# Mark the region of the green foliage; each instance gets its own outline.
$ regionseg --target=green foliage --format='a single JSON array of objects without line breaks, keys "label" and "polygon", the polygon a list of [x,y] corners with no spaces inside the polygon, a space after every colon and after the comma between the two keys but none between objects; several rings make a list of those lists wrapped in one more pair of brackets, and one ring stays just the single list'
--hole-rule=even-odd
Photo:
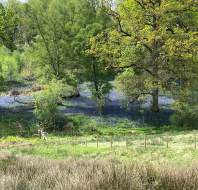
[{"label": "green foliage", "polygon": [[103,31],[107,28],[112,25],[112,21],[109,15],[105,11],[104,7],[102,6],[100,1],[96,0],[92,0],[90,1],[84,1],[82,5],[85,12],[82,13],[83,20],[86,24],[86,26],[81,28],[80,29],[74,41],[75,48],[74,48],[76,52],[79,59],[79,66],[83,68],[82,72],[80,72],[79,78],[83,80],[89,81],[94,85],[91,85],[91,89],[93,97],[97,103],[98,111],[101,115],[105,102],[105,95],[110,91],[111,87],[109,80],[112,80],[114,74],[111,69],[106,69],[107,65],[107,62],[101,61],[98,58],[93,52],[94,51],[91,42],[94,37],[99,33]]},{"label": "green foliage", "polygon": [[56,117],[57,119],[58,112],[57,110],[58,104],[61,100],[61,97],[65,89],[64,88],[64,84],[60,81],[56,81],[54,80],[47,85],[46,85],[44,90],[40,92],[37,93],[34,98],[35,98],[35,110],[34,112],[36,117],[41,124],[42,127],[46,129],[55,129]]},{"label": "green foliage", "polygon": [[[93,97],[97,103],[100,114],[105,104],[105,96],[111,88],[109,80],[113,81],[116,74],[116,87],[127,97],[128,103],[137,99],[141,100],[150,95],[153,99],[153,111],[159,111],[158,96],[162,91],[173,95],[175,100],[187,107],[176,107],[175,124],[181,118],[192,118],[195,124],[197,116],[197,97],[197,90],[192,88],[192,84],[197,83],[198,64],[197,34],[198,24],[197,3],[192,0],[135,0],[115,1],[116,5],[106,6],[110,0],[101,1],[97,0],[30,0],[25,3],[17,0],[10,0],[5,3],[0,3],[0,48],[0,80],[17,80],[23,78],[37,79],[37,81],[48,85],[45,90],[36,96],[36,116],[43,124],[49,121],[49,126],[63,125],[65,117],[57,119],[57,106],[61,96],[65,96],[75,91],[79,83],[87,81],[92,83],[91,88]],[[60,93],[59,81],[57,85],[48,82],[55,78],[71,86],[66,86],[66,91]]]},{"label": "green foliage", "polygon": [[[106,8],[108,13],[112,16],[118,29],[114,26],[110,28],[93,38],[91,42],[91,51],[99,60],[108,62],[110,68],[114,68],[118,73],[118,79],[120,79],[120,83],[126,95],[132,98],[136,98],[140,96],[149,95],[153,96],[153,110],[159,111],[158,102],[158,94],[160,89],[172,92],[177,91],[178,80],[182,80],[183,84],[181,85],[183,89],[188,88],[188,84],[194,80],[197,70],[197,18],[198,16],[196,3],[192,1],[164,1],[130,0],[126,0],[119,3],[116,8]],[[133,70],[134,76],[132,77],[126,73],[128,69]],[[127,82],[123,79],[125,78]]]},{"label": "green foliage", "polygon": [[197,83],[195,83],[187,90],[189,91],[185,91],[178,93],[181,95],[178,97],[176,97],[177,99],[176,103],[174,104],[174,108],[176,111],[172,117],[171,118],[171,123],[179,127],[191,127],[189,128],[197,127],[198,119],[198,95],[197,97],[198,91],[198,87]]},{"label": "green foliage", "polygon": [[[80,1],[63,0],[59,1],[51,0],[47,2],[47,7],[45,1],[38,0],[34,1],[29,1],[28,6],[27,5],[29,11],[28,14],[30,22],[33,24],[37,34],[32,47],[32,51],[36,58],[37,65],[40,66],[41,70],[44,71],[44,76],[50,77],[50,75],[56,76],[57,78],[62,79],[67,78],[67,74],[73,72],[73,68],[77,65],[76,61],[77,59],[74,53],[76,51],[75,48],[80,48],[75,45],[75,36],[78,35],[79,30],[85,26],[84,20],[81,18],[84,18],[84,13],[87,9],[85,5],[85,1]],[[79,6],[80,3],[82,7]]]},{"label": "green foliage", "polygon": [[14,8],[8,5],[9,4],[3,5],[0,1],[0,44],[2,44],[6,46],[6,47],[12,51],[16,49],[15,38],[17,35],[17,28],[19,23],[18,16],[16,13]]},{"label": "green foliage", "polygon": [[189,128],[197,127],[198,119],[198,114],[197,110],[192,109],[188,107],[184,107],[186,108],[183,108],[179,110],[177,110],[175,114],[171,117],[171,121],[173,125],[180,127],[191,127]]},{"label": "green foliage", "polygon": [[20,53],[16,51],[12,52],[3,46],[1,47],[0,48],[0,70],[1,78],[5,80],[11,81],[13,80],[17,80],[21,78],[20,76],[21,66],[22,68],[22,63],[20,55]]},{"label": "green foliage", "polygon": [[101,134],[101,130],[99,126],[98,126],[96,121],[94,120],[90,120],[87,124],[82,127],[81,128],[81,132],[82,130],[83,134],[94,135],[92,134],[98,135],[96,134]]}]

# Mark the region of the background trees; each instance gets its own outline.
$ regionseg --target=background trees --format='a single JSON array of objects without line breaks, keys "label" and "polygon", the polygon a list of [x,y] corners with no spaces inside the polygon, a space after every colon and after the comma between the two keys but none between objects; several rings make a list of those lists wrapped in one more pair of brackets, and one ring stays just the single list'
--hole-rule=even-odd
[{"label": "background trees", "polygon": [[12,52],[14,53],[10,53],[10,50],[4,47],[1,47],[0,50],[0,55],[1,53],[0,60],[0,64],[1,68],[0,72],[1,76],[1,79],[5,81],[7,80],[10,81],[19,80],[21,78],[20,73],[22,67],[22,63],[20,53],[17,51]]},{"label": "background trees", "polygon": [[0,4],[0,44],[2,44],[4,45],[12,51],[17,48],[15,43],[17,38],[18,27],[18,23],[19,19],[16,13],[12,7],[8,5],[6,6],[1,3]]},{"label": "background trees", "polygon": [[[36,64],[41,67],[43,75],[47,78],[54,76],[58,79],[62,79],[67,77],[67,73],[66,69],[72,66],[71,64],[72,60],[72,50],[71,45],[73,37],[72,23],[75,16],[72,13],[72,6],[70,1],[52,1],[54,0],[46,1],[37,0],[35,1],[29,1],[27,5],[28,12],[28,16],[30,20],[29,22],[33,24],[35,30],[37,35],[34,38],[32,42],[32,53],[37,55]],[[69,27],[71,24],[71,28]]]},{"label": "background trees", "polygon": [[197,35],[198,17],[197,3],[192,0],[185,1],[181,0],[178,1],[174,0],[169,1],[161,0],[130,0],[111,2],[113,1],[87,0],[30,0],[25,3],[16,0],[12,0],[0,5],[0,42],[12,52],[17,48],[21,63],[16,67],[8,61],[4,65],[8,65],[18,72],[22,71],[24,75],[32,75],[37,79],[42,79],[46,83],[54,78],[61,80],[68,84],[77,88],[77,84],[86,81],[92,82],[92,87],[93,95],[101,108],[104,103],[104,95],[110,88],[110,81],[116,79],[118,88],[127,96],[129,102],[149,95],[152,100],[152,112],[159,112],[158,96],[161,92],[170,93],[181,102],[186,100],[193,88],[192,87],[197,81],[197,72],[198,68],[197,63],[197,47],[198,39]]}]

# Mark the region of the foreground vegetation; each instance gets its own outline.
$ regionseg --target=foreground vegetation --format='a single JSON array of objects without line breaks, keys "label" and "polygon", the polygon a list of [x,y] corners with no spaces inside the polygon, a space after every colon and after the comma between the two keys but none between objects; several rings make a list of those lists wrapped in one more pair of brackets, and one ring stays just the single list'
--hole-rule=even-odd
[{"label": "foreground vegetation", "polygon": [[60,190],[66,189],[70,190],[92,190],[133,190],[154,189],[158,190],[165,189],[173,189],[177,190],[188,189],[198,189],[198,169],[197,164],[194,164],[190,167],[184,167],[180,168],[174,167],[170,167],[166,165],[161,166],[155,165],[143,165],[135,163],[121,163],[115,160],[97,160],[93,159],[89,160],[80,159],[69,159],[62,161],[51,161],[38,158],[28,157],[17,157],[1,155],[3,158],[0,162],[0,189],[9,190],[35,189],[40,190],[46,189],[51,190],[55,189]]}]

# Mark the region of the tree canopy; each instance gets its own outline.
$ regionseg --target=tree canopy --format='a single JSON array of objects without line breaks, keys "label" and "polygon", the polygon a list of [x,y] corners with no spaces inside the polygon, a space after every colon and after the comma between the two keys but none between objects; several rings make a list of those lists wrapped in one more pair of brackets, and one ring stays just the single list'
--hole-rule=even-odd
[{"label": "tree canopy", "polygon": [[[125,94],[129,102],[149,96],[152,97],[152,111],[156,112],[160,111],[158,99],[161,92],[169,93],[176,99],[180,99],[188,96],[194,87],[191,87],[197,82],[198,64],[198,59],[197,55],[198,49],[198,5],[196,1],[190,0],[122,0],[117,1],[105,0],[32,0],[22,2],[15,0],[10,0],[8,3],[0,4],[0,43],[8,49],[12,55],[15,49],[19,52],[20,62],[15,72],[20,72],[32,75],[37,79],[48,81],[53,79],[62,80],[66,83],[76,88],[78,83],[88,81],[92,83],[92,89],[94,97],[100,102],[104,103],[103,98],[110,88],[110,81],[115,80],[117,88]],[[4,64],[9,64],[14,67],[9,61]]]},{"label": "tree canopy", "polygon": [[118,72],[117,80],[120,87],[130,99],[141,97],[139,96],[151,95],[153,104],[151,109],[155,112],[159,112],[158,98],[160,90],[164,90],[169,91],[174,94],[178,89],[178,85],[181,89],[188,87],[190,82],[194,80],[197,76],[197,48],[198,38],[197,27],[198,23],[197,4],[193,1],[170,1],[156,0],[152,1],[148,0],[127,0],[120,3],[116,8],[117,9],[107,7],[107,14],[111,15],[115,22],[114,27],[110,28],[96,37],[92,42],[93,52],[102,60],[106,60],[109,64],[109,68],[114,68]]}]

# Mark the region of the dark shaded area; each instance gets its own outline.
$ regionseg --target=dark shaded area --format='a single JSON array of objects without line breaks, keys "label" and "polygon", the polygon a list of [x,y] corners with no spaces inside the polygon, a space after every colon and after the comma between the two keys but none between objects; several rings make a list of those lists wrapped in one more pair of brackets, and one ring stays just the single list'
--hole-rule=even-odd
[{"label": "dark shaded area", "polygon": [[36,120],[32,112],[28,109],[24,107],[18,107],[13,110],[13,107],[12,109],[8,108],[4,108],[0,107],[0,119],[1,123],[0,130],[0,139],[1,137],[10,136],[17,136],[15,135],[23,136],[27,136],[31,135],[32,132],[33,134],[33,129],[31,132],[31,127],[33,123],[35,123]]},{"label": "dark shaded area", "polygon": [[[149,107],[140,108],[137,104],[133,104],[128,107],[127,109],[123,107],[121,102],[117,101],[110,101],[106,103],[102,116],[107,117],[114,117],[118,119],[129,119],[129,120],[147,124],[149,125],[156,126],[166,125],[170,124],[170,117],[174,112],[173,110],[165,106],[161,106],[161,109],[159,113],[155,113],[151,112]],[[62,112],[66,114],[84,114],[90,116],[99,116],[96,105],[96,103],[92,100],[88,98],[82,97],[78,97],[80,98],[75,98],[68,100],[69,104],[66,108],[62,108]]]},{"label": "dark shaded area", "polygon": [[27,81],[22,82],[18,81],[1,81],[0,84],[0,92],[8,93],[7,92],[9,91],[14,90],[18,90],[25,91],[23,90],[28,89],[32,86],[33,82],[29,81],[31,82]]}]

